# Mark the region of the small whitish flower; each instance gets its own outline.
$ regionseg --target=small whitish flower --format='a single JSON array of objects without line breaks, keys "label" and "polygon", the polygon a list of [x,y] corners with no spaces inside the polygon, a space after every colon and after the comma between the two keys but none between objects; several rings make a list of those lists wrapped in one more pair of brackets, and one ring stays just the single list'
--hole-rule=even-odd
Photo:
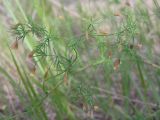
[{"label": "small whitish flower", "polygon": [[64,16],[61,15],[57,17],[61,20],[64,20]]},{"label": "small whitish flower", "polygon": [[98,111],[99,109],[99,107],[98,106],[94,106],[94,111]]},{"label": "small whitish flower", "polygon": [[67,71],[64,75],[64,84],[67,85],[68,85],[68,78]]},{"label": "small whitish flower", "polygon": [[139,43],[135,46],[139,49],[143,48],[142,47],[142,44]]},{"label": "small whitish flower", "polygon": [[33,56],[35,52],[36,51],[32,51],[28,54],[28,58],[33,58]]},{"label": "small whitish flower", "polygon": [[120,63],[120,59],[116,59],[114,63],[114,70],[118,70]]},{"label": "small whitish flower", "polygon": [[12,49],[18,49],[18,40],[17,40],[13,42],[11,46]]}]

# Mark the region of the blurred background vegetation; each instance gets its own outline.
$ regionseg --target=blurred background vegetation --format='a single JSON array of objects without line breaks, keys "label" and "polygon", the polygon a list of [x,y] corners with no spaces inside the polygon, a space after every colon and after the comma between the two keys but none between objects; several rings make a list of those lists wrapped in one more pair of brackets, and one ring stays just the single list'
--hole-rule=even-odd
[{"label": "blurred background vegetation", "polygon": [[159,120],[160,118],[160,36],[160,4],[158,0],[0,0],[0,86],[0,120]]}]

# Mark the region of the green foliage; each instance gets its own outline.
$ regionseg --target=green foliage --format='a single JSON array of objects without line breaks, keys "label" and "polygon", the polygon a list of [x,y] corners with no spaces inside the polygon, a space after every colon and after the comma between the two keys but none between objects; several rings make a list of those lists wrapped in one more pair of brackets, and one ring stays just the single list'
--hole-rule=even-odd
[{"label": "green foliage", "polygon": [[[17,112],[7,109],[5,114],[2,113],[2,119],[20,119],[45,120],[53,119],[62,120],[67,119],[71,120],[82,119],[96,119],[98,114],[101,118],[98,119],[111,119],[115,120],[120,119],[150,119],[159,119],[159,86],[160,70],[158,53],[154,52],[160,36],[159,25],[159,4],[157,0],[153,0],[154,7],[149,10],[146,5],[141,1],[136,2],[132,8],[128,2],[121,6],[121,0],[114,0],[106,1],[107,11],[97,7],[95,11],[87,11],[80,1],[77,4],[79,13],[73,13],[76,11],[70,11],[65,5],[56,7],[57,3],[49,4],[53,1],[38,0],[30,1],[23,1],[21,4],[19,0],[13,1],[3,0],[4,6],[14,25],[10,26],[11,38],[16,41],[11,48],[16,48],[16,52],[10,49],[5,52],[6,57],[11,63],[10,55],[15,67],[8,67],[16,71],[19,76],[14,77],[14,74],[9,72],[8,68],[0,64],[0,72],[4,78],[8,80],[16,94],[20,102],[19,104],[24,108],[21,115]],[[118,12],[116,14],[111,8],[119,5],[120,9],[117,7]],[[8,39],[9,34],[5,32],[3,39]],[[31,70],[25,61],[31,62]],[[55,118],[51,118],[50,115],[56,113]],[[16,5],[12,7],[12,1]]]}]

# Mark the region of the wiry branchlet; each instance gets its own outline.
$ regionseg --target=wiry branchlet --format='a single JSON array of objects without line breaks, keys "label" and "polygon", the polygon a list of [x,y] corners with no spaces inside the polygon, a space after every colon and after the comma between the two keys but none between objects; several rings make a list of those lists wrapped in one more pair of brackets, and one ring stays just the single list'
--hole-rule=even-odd
[{"label": "wiry branchlet", "polygon": [[33,35],[36,35],[38,38],[43,39],[43,38],[47,33],[46,29],[44,29],[46,28],[42,26],[33,22],[32,20],[29,20],[28,27]]},{"label": "wiry branchlet", "polygon": [[[55,60],[52,61],[58,71],[62,71],[62,68],[65,68],[66,70],[70,70],[71,67],[74,62],[76,61],[77,57],[77,53],[73,46],[69,47],[73,51],[75,52],[76,56],[74,59],[72,55],[69,58],[64,55],[60,53],[56,52],[57,51],[53,48],[54,49],[54,53],[52,55],[50,52],[51,46],[50,42],[55,38],[56,38],[52,33],[48,31],[41,25],[35,23],[31,20],[28,20],[30,21],[26,24],[22,24],[20,23],[12,27],[12,31],[13,33],[16,37],[17,38],[15,42],[12,46],[12,48],[17,49],[18,47],[18,41],[20,40],[24,40],[25,37],[30,33],[36,36],[36,37],[39,41],[37,45],[35,46],[34,50],[29,53],[27,57],[29,71],[33,74],[35,74],[36,70],[36,66],[34,66],[35,63],[33,57],[38,57],[38,60],[42,60],[48,58],[49,56],[52,60],[53,58],[51,57],[55,56]],[[66,74],[65,72],[64,79],[65,84],[68,84],[67,79],[68,79],[67,72]],[[50,67],[45,73],[44,76],[44,78],[47,78],[48,76],[49,71]],[[68,51],[70,51],[69,49]]]},{"label": "wiry branchlet", "polygon": [[17,40],[24,40],[24,39],[29,32],[30,31],[26,28],[25,24],[17,23],[19,24],[17,24],[11,28],[13,34],[16,36]]}]

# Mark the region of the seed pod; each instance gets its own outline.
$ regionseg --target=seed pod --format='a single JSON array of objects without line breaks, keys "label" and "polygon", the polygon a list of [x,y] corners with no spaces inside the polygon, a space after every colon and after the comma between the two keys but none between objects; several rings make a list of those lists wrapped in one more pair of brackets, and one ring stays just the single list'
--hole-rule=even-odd
[{"label": "seed pod", "polygon": [[36,71],[36,66],[34,65],[30,70],[31,74],[35,75]]},{"label": "seed pod", "polygon": [[108,32],[104,31],[105,30],[101,30],[98,32],[102,35],[108,35]]},{"label": "seed pod", "polygon": [[33,58],[33,56],[35,52],[33,51],[32,51],[28,54],[28,58]]},{"label": "seed pod", "polygon": [[67,85],[68,85],[68,78],[67,71],[64,75],[64,84]]},{"label": "seed pod", "polygon": [[108,57],[111,58],[112,56],[112,51],[109,51],[108,53]]},{"label": "seed pod", "polygon": [[114,16],[120,16],[122,15],[118,12],[114,13]]},{"label": "seed pod", "polygon": [[50,68],[48,68],[45,73],[44,76],[44,78],[47,78],[48,77],[49,69]]},{"label": "seed pod", "polygon": [[87,30],[85,34],[86,40],[90,39],[89,38],[89,36]]},{"label": "seed pod", "polygon": [[120,63],[120,59],[116,59],[114,63],[114,70],[118,70]]},{"label": "seed pod", "polygon": [[131,6],[130,2],[128,0],[125,4],[128,6]]},{"label": "seed pod", "polygon": [[27,58],[26,61],[26,63],[30,73],[34,75],[35,75],[36,69],[36,64],[33,59],[31,59]]},{"label": "seed pod", "polygon": [[18,40],[16,40],[16,42],[15,40],[11,46],[12,49],[18,49]]}]

